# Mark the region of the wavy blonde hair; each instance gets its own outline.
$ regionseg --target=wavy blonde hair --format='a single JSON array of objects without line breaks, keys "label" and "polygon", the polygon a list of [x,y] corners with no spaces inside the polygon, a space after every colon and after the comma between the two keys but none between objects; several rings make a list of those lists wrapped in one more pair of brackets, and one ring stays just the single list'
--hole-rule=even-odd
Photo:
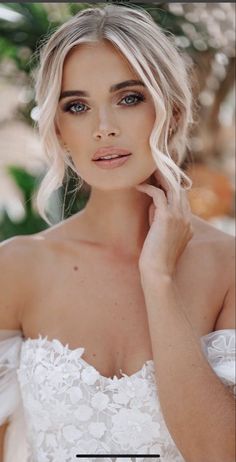
[{"label": "wavy blonde hair", "polygon": [[[86,8],[68,20],[53,33],[47,42],[40,47],[40,61],[36,77],[36,100],[38,107],[38,127],[43,148],[49,167],[39,187],[36,199],[37,206],[40,214],[47,223],[51,225],[46,213],[47,202],[53,192],[61,186],[66,172],[67,164],[78,175],[74,165],[64,151],[57,138],[55,122],[58,103],[60,93],[64,60],[71,49],[79,44],[107,40],[123,54],[149,90],[154,102],[156,113],[156,118],[149,141],[152,155],[160,172],[179,194],[181,188],[184,181],[186,189],[191,189],[192,182],[180,167],[185,155],[188,139],[188,127],[192,121],[192,94],[188,74],[187,63],[177,49],[171,36],[167,36],[155,22],[150,14],[141,8],[132,8],[121,5],[108,4]],[[175,125],[174,132],[171,137],[169,131],[175,119]]]}]

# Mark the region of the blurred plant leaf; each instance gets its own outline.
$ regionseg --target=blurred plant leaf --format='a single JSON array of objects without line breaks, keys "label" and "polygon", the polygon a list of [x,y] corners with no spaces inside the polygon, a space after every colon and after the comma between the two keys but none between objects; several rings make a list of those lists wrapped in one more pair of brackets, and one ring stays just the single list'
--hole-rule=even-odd
[{"label": "blurred plant leaf", "polygon": [[[14,59],[19,68],[27,73],[31,71],[32,63],[28,56],[24,57],[19,52],[22,47],[25,47],[29,49],[33,52],[35,51],[41,38],[45,37],[50,31],[52,29],[58,25],[58,22],[50,21],[47,12],[42,4],[38,3],[0,3],[3,6],[20,14],[20,19],[15,21],[9,21],[0,18],[0,35],[3,42],[0,48],[1,53],[0,55],[0,59],[5,56],[9,56],[9,53],[12,53]],[[5,45],[5,50],[3,46],[3,45]],[[8,50],[12,48],[12,51]]]},{"label": "blurred plant leaf", "polygon": [[32,202],[34,194],[41,178],[32,175],[25,170],[21,167],[11,165],[7,167],[7,171],[9,175],[13,180],[17,186],[20,190],[23,196],[24,207],[25,211],[25,215],[23,219],[19,221],[13,221],[9,216],[8,212],[4,208],[0,221],[0,240],[3,240],[15,235],[28,234],[33,234],[42,230],[48,227],[47,223],[34,211]]}]

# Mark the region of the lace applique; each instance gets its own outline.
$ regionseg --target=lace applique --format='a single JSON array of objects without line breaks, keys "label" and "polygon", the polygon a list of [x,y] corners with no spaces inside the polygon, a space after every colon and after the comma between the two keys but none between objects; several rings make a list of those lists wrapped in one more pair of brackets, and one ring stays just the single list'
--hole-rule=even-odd
[{"label": "lace applique", "polygon": [[[7,444],[9,451],[7,461],[26,462],[26,444],[23,437],[27,433],[30,452],[27,462],[72,462],[78,460],[85,462],[101,462],[100,458],[87,458],[87,454],[161,454],[160,462],[185,462],[168,431],[161,411],[155,377],[153,361],[147,361],[139,371],[130,376],[122,373],[122,377],[105,378],[96,369],[83,360],[84,348],[70,349],[57,340],[49,341],[45,338],[22,340],[19,335],[19,339],[13,339],[8,343],[4,340],[0,342],[0,382],[3,386],[0,396],[0,416],[3,409],[2,418],[11,414],[17,406],[19,395],[23,406]],[[214,371],[226,385],[235,388],[235,329],[226,329],[208,334],[200,339],[204,353]],[[104,457],[104,462],[120,462],[123,457]],[[148,462],[160,459],[143,457],[135,460]],[[3,385],[12,382],[12,400],[8,392],[10,388]],[[76,454],[84,454],[84,458],[75,458]],[[23,414],[25,418],[26,430],[24,424]],[[12,458],[12,447],[15,451]],[[16,445],[19,450],[16,455]]]},{"label": "lace applique", "polygon": [[236,344],[236,331],[233,329],[225,329],[223,330],[219,330],[206,335],[206,336],[201,337],[201,342],[204,353],[212,367],[215,372],[219,377],[224,384],[229,387],[233,394],[236,396],[236,368],[235,370],[236,354],[235,356],[236,350],[235,348]]},{"label": "lace applique", "polygon": [[[129,377],[125,374],[120,378],[108,378],[101,376],[97,370],[81,358],[85,348],[78,348],[72,351],[57,340],[49,341],[41,335],[39,339],[27,339],[22,346],[21,359],[21,365],[17,372],[22,392],[23,401],[28,424],[28,431],[34,462],[74,462],[76,454],[85,454],[85,457],[77,459],[85,462],[102,461],[95,458],[86,458],[86,454],[162,454],[161,462],[184,462],[167,429],[161,412],[157,394],[153,361],[147,361],[141,370]],[[143,461],[151,461],[143,457]],[[115,460],[107,458],[104,460]],[[120,462],[121,458],[116,461]]]}]

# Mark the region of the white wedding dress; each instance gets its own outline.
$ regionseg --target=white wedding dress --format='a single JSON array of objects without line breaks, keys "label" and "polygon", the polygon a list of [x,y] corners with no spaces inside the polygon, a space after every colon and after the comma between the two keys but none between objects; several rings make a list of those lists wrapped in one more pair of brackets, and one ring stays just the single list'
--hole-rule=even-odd
[{"label": "white wedding dress", "polygon": [[[121,378],[108,378],[103,376],[83,359],[84,348],[70,349],[57,340],[50,341],[41,335],[36,339],[24,339],[19,331],[0,330],[0,426],[9,418],[10,423],[5,436],[4,462],[97,462],[130,461],[163,462],[185,462],[168,431],[162,414],[154,372],[154,362],[149,359],[140,370],[130,376],[123,374]],[[223,329],[201,337],[201,345],[203,352],[209,363],[221,381],[235,394],[235,329]],[[92,454],[104,454],[104,458],[85,457]],[[117,456],[124,454],[130,454],[130,459]],[[143,457],[131,457],[132,454],[143,454]],[[149,454],[153,454],[152,458],[144,458]],[[82,457],[76,458],[77,453]]]}]

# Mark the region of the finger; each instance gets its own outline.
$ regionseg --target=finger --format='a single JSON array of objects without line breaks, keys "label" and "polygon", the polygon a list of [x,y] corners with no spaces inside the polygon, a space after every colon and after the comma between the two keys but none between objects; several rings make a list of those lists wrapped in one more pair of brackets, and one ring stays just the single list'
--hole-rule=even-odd
[{"label": "finger", "polygon": [[161,189],[151,185],[144,183],[146,184],[142,184],[135,186],[136,189],[140,191],[144,192],[153,198],[154,205],[160,209],[165,209],[167,206],[167,199],[164,192]]},{"label": "finger", "polygon": [[170,184],[166,179],[162,173],[158,170],[157,169],[154,173],[154,175],[157,181],[158,185],[163,189],[165,193],[169,204],[172,204],[174,199],[174,194],[175,192],[173,188]]},{"label": "finger", "polygon": [[154,204],[155,203],[152,203],[149,208],[149,225],[150,227],[153,222],[155,214],[156,208]]}]

